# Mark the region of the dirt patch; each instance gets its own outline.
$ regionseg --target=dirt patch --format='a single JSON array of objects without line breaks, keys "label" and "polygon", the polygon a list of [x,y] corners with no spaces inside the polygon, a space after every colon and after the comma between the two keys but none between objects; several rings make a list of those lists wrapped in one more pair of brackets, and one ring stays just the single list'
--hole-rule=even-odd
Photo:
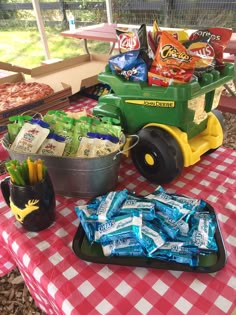
[{"label": "dirt patch", "polygon": [[5,276],[0,279],[0,314],[3,315],[44,315],[44,313],[37,307],[26,286],[21,275],[20,274],[17,268]]}]

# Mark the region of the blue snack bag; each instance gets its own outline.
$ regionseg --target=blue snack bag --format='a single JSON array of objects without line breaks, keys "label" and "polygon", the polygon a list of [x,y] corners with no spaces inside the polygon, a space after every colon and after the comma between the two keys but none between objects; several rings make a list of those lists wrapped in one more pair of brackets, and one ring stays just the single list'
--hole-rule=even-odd
[{"label": "blue snack bag", "polygon": [[213,215],[207,212],[196,212],[191,219],[192,227],[190,231],[191,242],[192,241],[194,245],[198,246],[198,248],[204,251],[204,250],[217,251],[218,247],[214,236],[215,235],[216,225],[217,227],[216,219]]},{"label": "blue snack bag", "polygon": [[92,243],[94,242],[95,229],[96,221],[91,220],[87,219],[85,213],[82,211],[78,211],[78,209],[75,209],[76,213],[77,213],[78,217],[86,235],[88,240]]},{"label": "blue snack bag", "polygon": [[135,212],[131,213],[133,214],[129,214],[121,216],[115,216],[114,218],[102,223],[100,222],[96,222],[95,240],[96,242],[100,242],[102,243],[124,238],[134,238],[141,239],[142,217],[141,213]]},{"label": "blue snack bag", "polygon": [[104,256],[144,256],[144,252],[138,240],[134,238],[123,238],[125,239],[121,239],[115,240],[111,242],[101,243],[102,247]]},{"label": "blue snack bag", "polygon": [[99,222],[100,221],[104,221],[108,219],[110,219],[114,216],[119,214],[120,208],[127,198],[128,190],[126,189],[119,191],[112,191],[107,194],[103,199],[99,205],[97,209],[97,214]]},{"label": "blue snack bag", "polygon": [[136,82],[138,81],[143,82],[147,82],[147,74],[148,72],[146,63],[144,61],[140,55],[140,51],[138,50],[133,50],[125,53],[114,56],[109,59],[109,65],[112,72],[117,75],[128,81],[132,81]]},{"label": "blue snack bag", "polygon": [[142,235],[140,241],[142,245],[145,249],[147,253],[147,255],[150,255],[163,245],[164,245],[165,241],[166,238],[164,234],[158,227],[153,224],[149,222],[145,222],[144,220],[141,231]]},{"label": "blue snack bag", "polygon": [[138,211],[141,213],[144,220],[151,221],[155,218],[155,204],[152,202],[151,201],[139,198],[133,198],[129,196],[128,196],[127,200],[124,202],[120,210],[121,215],[122,214],[126,214],[129,213],[133,211]]}]

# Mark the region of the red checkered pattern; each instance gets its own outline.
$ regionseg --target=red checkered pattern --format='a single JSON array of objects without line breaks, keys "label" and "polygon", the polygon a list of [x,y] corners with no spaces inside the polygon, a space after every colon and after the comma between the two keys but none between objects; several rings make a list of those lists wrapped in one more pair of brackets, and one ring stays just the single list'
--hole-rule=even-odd
[{"label": "red checkered pattern", "polygon": [[[0,238],[0,242],[1,246],[0,253],[0,277],[3,276],[11,271],[15,268],[16,268],[16,264],[14,261],[14,260],[9,253],[7,249],[7,246],[4,245],[4,242],[1,236]],[[7,235],[5,234],[6,239],[7,241]]]},{"label": "red checkered pattern", "polygon": [[[70,315],[87,314],[96,315],[100,314],[121,315],[125,314],[136,315],[140,314],[157,315],[161,314],[190,315],[212,315],[231,314],[236,304],[236,279],[235,272],[236,250],[236,167],[236,151],[221,147],[210,155],[203,156],[199,163],[184,170],[180,177],[170,184],[163,186],[168,192],[174,192],[204,199],[213,206],[218,217],[227,253],[227,262],[224,268],[216,273],[207,274],[162,270],[114,265],[106,265],[86,262],[78,258],[72,251],[72,241],[79,223],[73,207],[85,203],[89,200],[57,196],[56,221],[51,227],[38,233],[25,231],[12,215],[9,209],[0,198],[0,205],[1,209],[0,232],[1,239],[0,254],[3,246],[10,252],[10,260],[16,263],[30,291],[38,306],[47,314],[63,314]],[[123,157],[120,170],[117,190],[125,188],[132,190],[139,194],[146,194],[152,192],[156,187],[143,178],[135,169],[130,159]]]}]

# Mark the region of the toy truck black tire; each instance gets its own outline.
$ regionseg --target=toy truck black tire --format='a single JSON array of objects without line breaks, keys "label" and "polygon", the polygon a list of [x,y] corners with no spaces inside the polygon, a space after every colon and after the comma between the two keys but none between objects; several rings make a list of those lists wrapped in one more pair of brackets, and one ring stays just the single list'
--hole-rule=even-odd
[{"label": "toy truck black tire", "polygon": [[213,110],[212,111],[212,112],[216,117],[220,123],[220,124],[222,128],[223,133],[225,130],[224,117],[221,111],[216,109],[215,109]]},{"label": "toy truck black tire", "polygon": [[[224,120],[224,116],[223,116],[222,112],[216,109],[215,109],[213,110],[212,111],[212,112],[216,117],[218,120],[220,124],[222,129],[222,133],[224,134],[225,128]],[[208,150],[204,155],[207,155],[212,153],[218,149],[220,147],[216,147],[218,148]]]},{"label": "toy truck black tire", "polygon": [[158,184],[165,184],[170,182],[176,178],[180,175],[183,169],[184,164],[182,152],[179,145],[174,137],[165,130],[155,126],[151,126],[142,129],[137,133],[139,137],[139,142],[131,150],[131,155],[133,162],[135,166],[142,176],[149,180],[151,183]]}]

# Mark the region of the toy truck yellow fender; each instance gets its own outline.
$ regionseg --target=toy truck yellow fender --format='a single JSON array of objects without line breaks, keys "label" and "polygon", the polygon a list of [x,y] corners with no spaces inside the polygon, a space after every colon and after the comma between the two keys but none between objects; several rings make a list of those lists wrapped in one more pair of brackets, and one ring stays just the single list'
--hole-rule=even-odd
[{"label": "toy truck yellow fender", "polygon": [[211,112],[208,115],[208,120],[206,129],[202,132],[193,138],[188,141],[187,133],[182,131],[178,128],[174,126],[170,126],[162,124],[154,123],[149,123],[142,128],[146,128],[151,126],[155,126],[161,128],[165,130],[176,139],[181,149],[183,156],[184,163],[184,167],[187,167],[196,163],[200,160],[200,156],[212,149],[217,149],[223,142],[223,133],[222,126],[220,122],[216,116]]}]

